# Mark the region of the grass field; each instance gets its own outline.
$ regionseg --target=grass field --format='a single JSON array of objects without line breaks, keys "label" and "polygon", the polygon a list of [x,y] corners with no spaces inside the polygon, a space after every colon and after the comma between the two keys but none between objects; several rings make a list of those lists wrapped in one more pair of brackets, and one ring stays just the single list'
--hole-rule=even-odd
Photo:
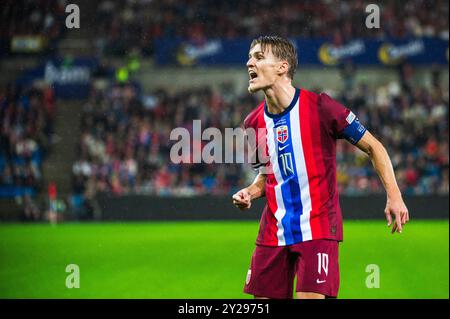
[{"label": "grass field", "polygon": [[[113,223],[63,224],[52,227],[46,224],[0,224],[0,298],[250,298],[242,290],[254,245],[258,224],[254,222],[149,222],[145,223]],[[341,244],[340,253],[341,285],[339,298],[449,298],[449,221],[411,221],[402,234],[391,235],[385,223],[381,221],[347,221],[344,225],[345,241]],[[65,285],[67,264],[78,264],[80,271],[80,289],[68,289]],[[380,288],[367,288],[365,284],[368,275],[365,271],[368,264],[377,264],[380,269]]]}]

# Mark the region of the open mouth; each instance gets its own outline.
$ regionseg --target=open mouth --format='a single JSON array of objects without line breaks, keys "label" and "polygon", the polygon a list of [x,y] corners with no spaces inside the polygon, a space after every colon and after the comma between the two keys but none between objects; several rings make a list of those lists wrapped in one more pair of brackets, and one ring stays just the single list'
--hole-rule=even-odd
[{"label": "open mouth", "polygon": [[250,82],[252,81],[258,77],[257,73],[251,70],[252,71],[249,71]]}]

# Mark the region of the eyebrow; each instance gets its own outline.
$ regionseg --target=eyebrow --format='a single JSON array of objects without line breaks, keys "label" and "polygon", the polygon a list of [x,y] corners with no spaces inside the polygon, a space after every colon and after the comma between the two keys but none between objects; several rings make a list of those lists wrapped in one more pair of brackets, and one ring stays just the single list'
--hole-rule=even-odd
[{"label": "eyebrow", "polygon": [[[256,51],[252,54],[255,55],[259,55],[257,54],[264,56],[264,53],[261,51]],[[252,56],[249,52],[248,57],[250,58]]]}]

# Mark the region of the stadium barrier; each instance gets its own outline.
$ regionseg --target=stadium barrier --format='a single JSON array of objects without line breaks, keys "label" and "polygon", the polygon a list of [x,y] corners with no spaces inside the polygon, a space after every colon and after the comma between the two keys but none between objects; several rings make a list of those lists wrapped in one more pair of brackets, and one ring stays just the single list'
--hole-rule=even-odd
[{"label": "stadium barrier", "polygon": [[[392,66],[398,64],[405,60],[415,65],[420,64],[430,65],[431,64],[448,65],[448,41],[435,37],[417,37],[419,38],[391,39],[353,39],[340,46],[336,46],[326,38],[290,38],[300,52],[299,59],[300,65],[322,65],[329,66],[338,65],[346,60],[358,65]],[[200,43],[196,43],[177,38],[166,38],[162,37],[155,40],[155,60],[158,65],[166,65],[170,64],[187,66],[200,65],[206,66],[217,65],[244,65],[247,60],[248,51],[252,38],[243,38],[230,40],[220,39],[208,39]]]},{"label": "stadium barrier", "polygon": [[45,81],[53,86],[57,98],[66,99],[87,99],[91,88],[91,79],[98,66],[98,59],[94,57],[83,57],[69,58],[55,57],[44,61],[39,65],[23,72],[16,81],[16,85],[23,86],[29,85],[36,81]]},{"label": "stadium barrier", "polygon": [[[101,210],[101,220],[157,220],[161,221],[180,220],[259,220],[265,201],[261,199],[253,201],[251,210],[241,212],[232,205],[231,196],[205,196],[185,198],[162,197],[138,195],[132,195],[120,197],[114,197],[110,195],[98,195],[97,199]],[[385,195],[368,195],[366,196],[341,196],[340,201],[344,219],[383,219],[386,200]],[[412,219],[449,219],[449,195],[425,195],[423,196],[403,196]]]}]

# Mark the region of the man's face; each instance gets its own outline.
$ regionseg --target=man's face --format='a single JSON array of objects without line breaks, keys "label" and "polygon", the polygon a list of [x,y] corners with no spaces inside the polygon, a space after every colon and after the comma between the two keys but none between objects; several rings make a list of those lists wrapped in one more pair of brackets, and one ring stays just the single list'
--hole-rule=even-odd
[{"label": "man's face", "polygon": [[249,83],[248,90],[250,93],[254,93],[262,89],[265,89],[272,86],[278,78],[278,71],[281,61],[273,55],[270,45],[266,45],[265,52],[262,52],[261,45],[257,44],[250,49],[249,55],[249,59],[246,65],[247,65],[249,76]]}]

